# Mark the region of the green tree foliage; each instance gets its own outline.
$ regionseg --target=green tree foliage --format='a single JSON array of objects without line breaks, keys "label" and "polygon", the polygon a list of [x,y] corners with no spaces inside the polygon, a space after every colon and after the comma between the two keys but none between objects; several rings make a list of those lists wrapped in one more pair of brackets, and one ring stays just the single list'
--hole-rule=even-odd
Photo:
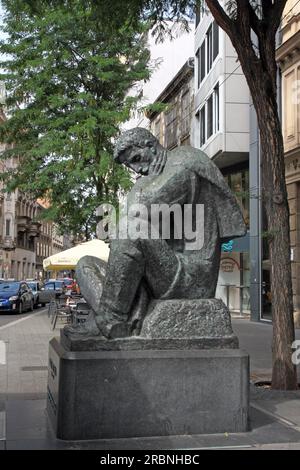
[{"label": "green tree foliage", "polygon": [[[7,36],[0,44],[0,52],[3,58],[0,79],[5,83],[7,91],[6,111],[7,119],[0,127],[0,141],[9,145],[2,158],[14,157],[19,163],[16,168],[3,174],[2,178],[9,190],[18,188],[37,197],[46,197],[52,205],[44,215],[59,223],[61,230],[78,233],[84,229],[87,235],[95,230],[95,208],[102,202],[116,202],[119,194],[129,189],[131,182],[129,172],[112,161],[113,140],[118,134],[121,123],[128,119],[136,100],[128,95],[128,91],[133,85],[149,77],[149,52],[146,46],[146,26],[137,20],[132,21],[122,1],[116,10],[115,2],[83,0],[45,1],[3,0],[2,4],[5,12],[3,29]],[[122,19],[118,21],[118,10]]]}]

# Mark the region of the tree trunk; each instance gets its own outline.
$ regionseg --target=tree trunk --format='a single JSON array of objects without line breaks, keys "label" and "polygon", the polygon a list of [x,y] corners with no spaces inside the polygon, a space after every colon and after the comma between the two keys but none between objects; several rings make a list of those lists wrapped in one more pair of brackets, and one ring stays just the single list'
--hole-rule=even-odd
[{"label": "tree trunk", "polygon": [[290,247],[289,207],[285,182],[285,173],[284,154],[280,121],[266,100],[260,106],[258,111],[261,143],[262,169],[262,200],[267,214],[269,247],[271,270],[271,283],[273,331],[272,353],[273,357],[272,388],[277,389],[293,389],[297,388],[296,368],[291,359],[292,353],[292,344],[295,338],[294,330],[292,285],[291,270]]},{"label": "tree trunk", "polygon": [[[262,181],[263,192],[262,197],[268,221],[270,261],[271,265],[271,286],[273,322],[273,342],[272,346],[273,358],[272,388],[279,389],[297,389],[297,379],[296,368],[292,361],[292,344],[294,340],[293,302],[290,251],[289,211],[285,179],[285,168],[283,139],[277,104],[276,67],[275,53],[276,49],[275,42],[276,31],[279,26],[286,0],[279,0],[275,2],[263,2],[263,20],[259,20],[249,1],[236,0],[237,17],[234,21],[228,16],[219,3],[212,0],[205,0],[208,6],[218,24],[228,34],[236,51],[249,87],[257,115],[261,141]],[[258,50],[253,42],[258,44]]]},{"label": "tree trunk", "polygon": [[291,266],[290,249],[290,233],[289,210],[285,178],[285,168],[284,149],[281,125],[279,117],[277,99],[275,48],[275,38],[269,37],[260,38],[259,47],[259,57],[254,52],[252,42],[250,38],[250,28],[244,25],[231,33],[231,39],[236,50],[246,79],[248,84],[257,116],[260,135],[262,171],[262,200],[266,213],[268,225],[268,237],[271,269],[271,284],[273,328],[272,357],[273,355],[272,389],[293,390],[297,388],[297,376],[296,367],[292,362],[292,344],[295,338],[293,311],[293,300]]},{"label": "tree trunk", "polygon": [[297,388],[297,379],[296,368],[292,361],[292,346],[295,336],[293,314],[293,301],[290,250],[290,235],[289,210],[285,178],[285,165],[283,139],[276,98],[276,67],[274,51],[264,51],[264,55],[267,62],[263,61],[262,54],[260,59],[253,63],[253,52],[248,50],[246,45],[238,44],[237,49],[243,71],[249,86],[254,105],[257,115],[260,134],[262,173],[262,200],[266,214],[268,226],[268,236],[271,270],[271,285],[273,328],[272,355],[273,357],[272,388],[277,389],[291,390]]}]

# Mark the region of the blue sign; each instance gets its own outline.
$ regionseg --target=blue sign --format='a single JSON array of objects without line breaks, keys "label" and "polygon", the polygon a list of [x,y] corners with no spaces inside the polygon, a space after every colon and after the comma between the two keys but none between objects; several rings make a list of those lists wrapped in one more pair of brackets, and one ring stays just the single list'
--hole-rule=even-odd
[{"label": "blue sign", "polygon": [[225,252],[232,252],[233,248],[233,240],[228,241],[227,243],[223,243],[221,247],[222,251]]},{"label": "blue sign", "polygon": [[246,235],[242,237],[231,240],[226,243],[221,244],[221,251],[224,252],[238,252],[236,253],[243,252],[249,252],[249,245],[250,243],[249,230]]}]

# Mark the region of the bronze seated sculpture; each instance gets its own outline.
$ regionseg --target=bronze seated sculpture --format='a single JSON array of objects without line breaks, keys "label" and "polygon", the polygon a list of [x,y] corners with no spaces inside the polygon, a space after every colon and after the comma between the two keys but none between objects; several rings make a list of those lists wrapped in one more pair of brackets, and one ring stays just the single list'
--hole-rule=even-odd
[{"label": "bronze seated sculpture", "polygon": [[[213,330],[215,335],[230,334],[231,329],[229,311],[220,300],[214,299],[219,270],[221,244],[233,238],[246,235],[246,227],[238,204],[217,167],[202,151],[185,146],[167,152],[150,132],[142,128],[135,128],[122,134],[116,144],[114,156],[115,160],[142,175],[136,182],[127,197],[127,206],[142,204],[151,213],[151,208],[161,204],[191,209],[192,227],[197,227],[197,206],[202,205],[204,212],[203,240],[200,246],[184,235],[180,238],[176,235],[176,222],[170,217],[170,236],[123,238],[118,237],[110,242],[110,256],[107,264],[95,257],[83,257],[78,264],[76,274],[82,293],[94,312],[94,321],[75,327],[65,327],[65,336],[98,336],[110,339],[143,336],[150,338],[167,337],[179,338],[209,336]],[[150,228],[152,221],[149,217],[145,222]]]}]

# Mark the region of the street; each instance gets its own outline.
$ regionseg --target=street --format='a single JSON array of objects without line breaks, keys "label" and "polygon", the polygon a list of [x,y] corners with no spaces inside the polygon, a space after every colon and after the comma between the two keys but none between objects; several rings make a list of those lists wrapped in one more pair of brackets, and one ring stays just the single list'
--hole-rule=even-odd
[{"label": "street", "polygon": [[2,311],[0,313],[0,330],[2,326],[7,325],[11,323],[27,317],[34,314],[36,312],[42,311],[41,310],[46,307],[42,307],[40,306],[32,312],[31,311],[20,314],[13,313]]},{"label": "street", "polygon": [[[49,340],[58,334],[64,323],[59,322],[57,328],[53,330],[45,308],[35,312],[23,315],[1,315],[0,338],[0,449],[103,449],[123,448],[158,449],[242,448],[246,449],[269,448],[299,448],[299,431],[300,427],[299,408],[299,392],[271,392],[251,389],[250,432],[237,434],[169,436],[164,438],[125,439],[106,441],[66,442],[55,439],[49,427],[45,413],[48,370],[47,372]],[[250,369],[252,381],[267,380],[271,378],[271,349],[272,325],[232,318],[233,328],[239,339],[240,347],[250,353]],[[300,338],[300,330],[297,330],[297,337]]]}]

